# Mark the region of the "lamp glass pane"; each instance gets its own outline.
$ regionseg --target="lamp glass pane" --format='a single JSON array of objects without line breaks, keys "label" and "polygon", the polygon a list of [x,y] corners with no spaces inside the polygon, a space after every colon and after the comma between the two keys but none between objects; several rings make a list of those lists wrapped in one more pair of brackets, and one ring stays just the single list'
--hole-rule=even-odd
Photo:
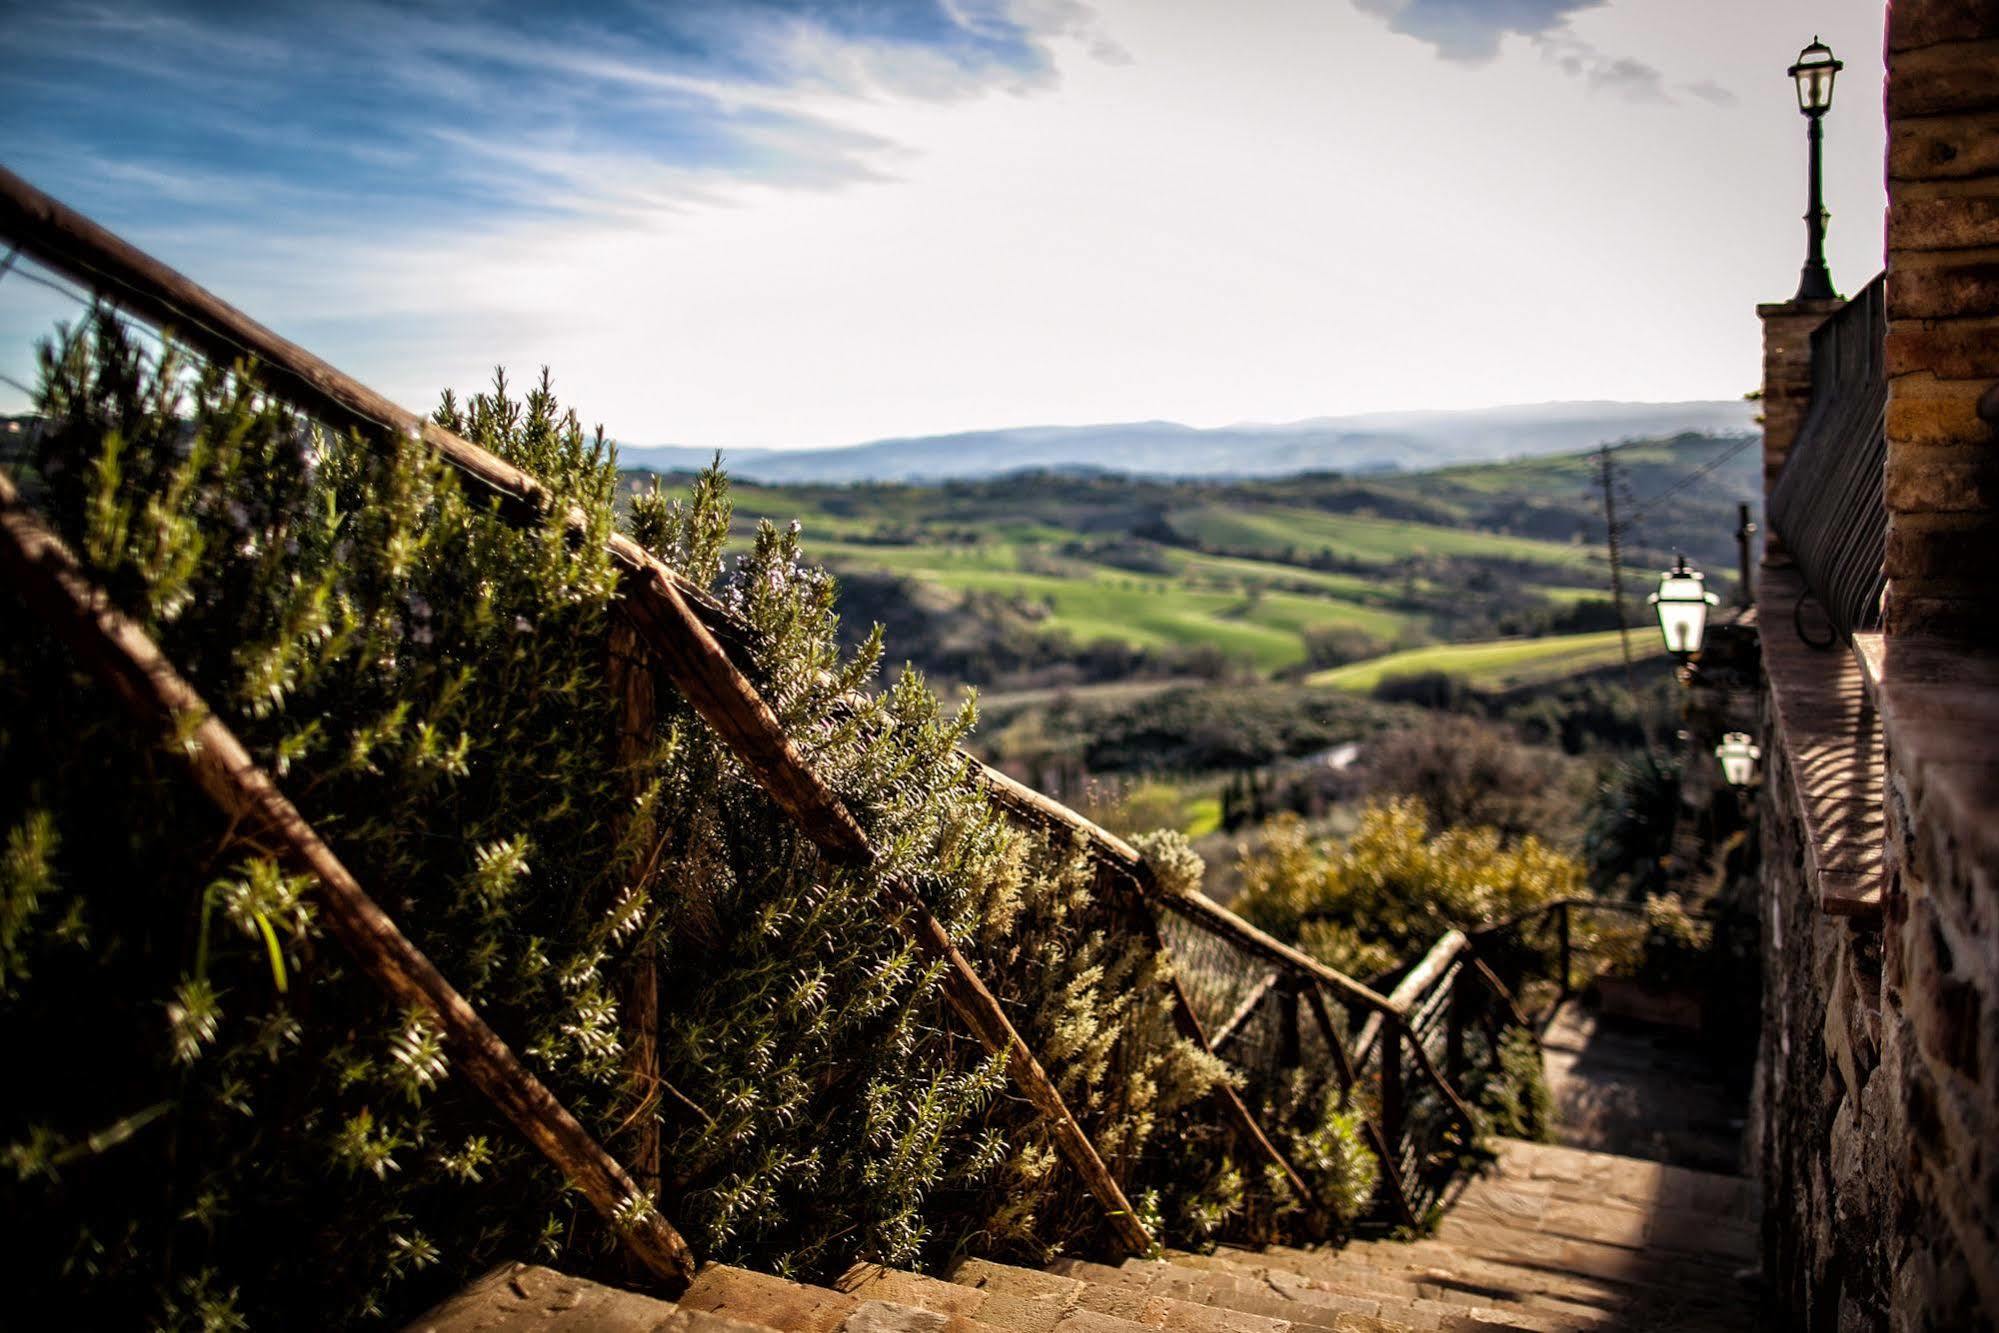
[{"label": "lamp glass pane", "polygon": [[1747,754],[1731,751],[1721,755],[1721,763],[1725,779],[1731,786],[1744,786],[1748,784],[1752,775],[1753,761]]},{"label": "lamp glass pane", "polygon": [[1699,651],[1703,640],[1707,606],[1704,600],[1676,601],[1662,597],[1658,604],[1658,612],[1665,643],[1669,651],[1679,654],[1691,654]]}]

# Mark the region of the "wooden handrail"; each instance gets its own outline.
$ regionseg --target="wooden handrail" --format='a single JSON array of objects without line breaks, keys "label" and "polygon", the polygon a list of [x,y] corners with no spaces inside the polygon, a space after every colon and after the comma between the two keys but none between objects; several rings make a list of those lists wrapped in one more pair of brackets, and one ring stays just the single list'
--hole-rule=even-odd
[{"label": "wooden handrail", "polygon": [[[438,425],[410,413],[8,171],[0,167],[0,232],[33,257],[153,320],[219,364],[255,359],[261,385],[296,406],[374,439],[384,432],[413,436],[496,501],[498,514],[516,524],[537,524],[553,513],[552,495],[533,475]],[[613,534],[604,546],[620,570],[623,605],[658,664],[765,791],[831,862],[861,869],[874,863],[874,850],[854,817],[803,759],[766,702],[715,636],[730,625],[699,591],[629,538]],[[1138,1253],[1150,1248],[1151,1236],[1006,1016],[921,900],[905,887],[892,886],[894,919],[928,955],[944,963],[943,985],[947,1001],[992,1053],[1005,1055],[1010,1073],[1033,1105],[1050,1119],[1055,1143],[1098,1200],[1122,1241]],[[579,538],[588,531],[580,511],[559,516]]]},{"label": "wooden handrail", "polygon": [[1398,1016],[1405,1016],[1443,977],[1457,957],[1469,947],[1469,940],[1463,932],[1453,929],[1438,939],[1389,995],[1388,1004]]},{"label": "wooden handrail", "polygon": [[642,1190],[397,927],[139,625],[117,609],[61,542],[22,505],[13,484],[0,474],[0,569],[16,592],[143,724],[164,735],[189,718],[201,719],[187,742],[169,748],[184,760],[193,779],[223,815],[273,839],[288,864],[311,875],[327,925],[364,972],[398,1003],[425,1012],[436,1022],[453,1064],[586,1199],[651,1275],[676,1286],[692,1278],[696,1265],[690,1249]]}]

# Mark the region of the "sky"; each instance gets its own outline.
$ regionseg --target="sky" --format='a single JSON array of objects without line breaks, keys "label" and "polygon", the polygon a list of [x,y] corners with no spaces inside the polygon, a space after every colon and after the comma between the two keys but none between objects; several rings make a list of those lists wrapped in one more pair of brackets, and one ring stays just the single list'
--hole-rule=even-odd
[{"label": "sky", "polygon": [[[1003,426],[1164,419],[1204,426],[1380,411],[1585,399],[1662,401],[1737,397],[1761,378],[1755,304],[1791,295],[1804,252],[1805,130],[1785,69],[1816,34],[1847,63],[1827,123],[1828,256],[1837,287],[1857,291],[1882,265],[1881,0],[659,0],[651,4],[200,3],[0,0],[0,162],[407,407],[482,386],[497,363],[523,378],[548,365],[561,396],[623,443],[795,447]],[[21,280],[0,279],[0,372],[22,381],[51,307]]]}]

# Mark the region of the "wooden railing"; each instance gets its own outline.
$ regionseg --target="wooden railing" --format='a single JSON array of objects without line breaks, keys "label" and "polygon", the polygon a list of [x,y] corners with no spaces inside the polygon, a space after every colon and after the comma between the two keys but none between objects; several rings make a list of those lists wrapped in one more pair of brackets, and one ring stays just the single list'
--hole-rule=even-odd
[{"label": "wooden railing", "polygon": [[[1519,996],[1534,1020],[1546,1020],[1554,1006],[1584,991],[1611,964],[1623,961],[1642,946],[1642,927],[1608,935],[1595,921],[1600,916],[1640,922],[1649,915],[1645,903],[1590,897],[1567,897],[1553,900],[1479,928],[1471,933],[1472,947],[1510,995]],[[1713,933],[1721,943],[1737,943],[1757,930],[1755,921],[1731,913],[1694,910],[1683,915]]]},{"label": "wooden railing", "polygon": [[[1498,977],[1472,957],[1466,936],[1451,931],[1386,995],[1271,937],[1197,892],[1166,892],[1136,849],[1064,806],[975,761],[971,770],[994,801],[1018,820],[1083,843],[1127,929],[1174,960],[1169,1002],[1177,1031],[1238,1068],[1251,1098],[1225,1084],[1216,1094],[1226,1120],[1308,1206],[1314,1193],[1251,1102],[1266,1076],[1307,1067],[1337,1081],[1342,1101],[1363,1111],[1369,1145],[1382,1164],[1380,1207],[1398,1222],[1417,1223],[1477,1125],[1460,1089],[1467,1070],[1496,1057],[1501,1028],[1520,1018]],[[145,726],[193,713],[204,717],[204,745],[187,753],[189,777],[231,818],[249,820],[313,883],[337,935],[379,986],[434,1018],[467,1077],[589,1200],[641,1264],[669,1289],[690,1277],[697,1259],[659,1209],[657,1141],[621,1166],[524,1066],[396,926],[141,629],[118,610],[9,487],[0,486],[0,570]],[[254,361],[260,387],[318,420],[385,446],[398,435],[418,439],[494,503],[500,520],[526,526],[557,518],[585,537],[581,514],[551,515],[549,493],[537,479],[446,429],[404,410],[13,175],[0,169],[0,241],[159,329],[220,365]],[[789,739],[756,683],[748,626],[628,539],[613,535],[605,545],[622,576],[613,675],[632,692],[624,726],[644,728],[654,673],[678,689],[773,801],[833,865],[867,870],[877,859],[865,830]],[[1122,1187],[1003,1008],[910,885],[885,880],[881,911],[939,966],[948,1007],[988,1051],[997,1054],[1125,1250],[1144,1253],[1155,1244]],[[627,1032],[627,1060],[657,1060],[651,1033]],[[630,1006],[626,1022],[650,1022],[654,994]],[[1209,966],[1187,957],[1192,940],[1206,941]],[[651,1087],[659,1071],[632,1067],[630,1077]]]}]

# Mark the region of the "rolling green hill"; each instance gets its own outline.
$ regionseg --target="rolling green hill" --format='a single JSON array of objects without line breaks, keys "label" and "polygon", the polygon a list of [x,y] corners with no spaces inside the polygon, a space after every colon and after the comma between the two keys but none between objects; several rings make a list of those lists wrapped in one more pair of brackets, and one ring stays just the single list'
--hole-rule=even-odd
[{"label": "rolling green hill", "polygon": [[[1594,633],[1436,645],[1403,651],[1311,674],[1305,683],[1360,693],[1370,692],[1388,677],[1435,673],[1452,676],[1479,690],[1496,691],[1541,683],[1617,664],[1622,658],[1619,632],[1614,630]],[[1638,626],[1631,631],[1633,660],[1664,656],[1665,649],[1657,634]]]},{"label": "rolling green hill", "polygon": [[[757,519],[802,522],[807,552],[848,581],[847,613],[858,631],[877,618],[890,626],[890,661],[909,660],[940,678],[1007,688],[1211,671],[1225,661],[1272,676],[1333,667],[1316,678],[1345,688],[1395,672],[1448,669],[1479,685],[1512,680],[1515,669],[1544,673],[1602,665],[1602,632],[1614,624],[1604,574],[1595,455],[1575,454],[1452,468],[1424,474],[1316,475],[1224,482],[1037,473],[933,485],[736,484],[737,540],[746,542]],[[1615,452],[1628,503],[1639,520],[1627,536],[1633,572],[1626,612],[1640,624],[1646,574],[1684,545],[1725,595],[1733,563],[1734,500],[1755,492],[1758,455],[1737,439],[1690,435],[1621,445]],[[1455,644],[1461,655],[1421,656]]]}]

